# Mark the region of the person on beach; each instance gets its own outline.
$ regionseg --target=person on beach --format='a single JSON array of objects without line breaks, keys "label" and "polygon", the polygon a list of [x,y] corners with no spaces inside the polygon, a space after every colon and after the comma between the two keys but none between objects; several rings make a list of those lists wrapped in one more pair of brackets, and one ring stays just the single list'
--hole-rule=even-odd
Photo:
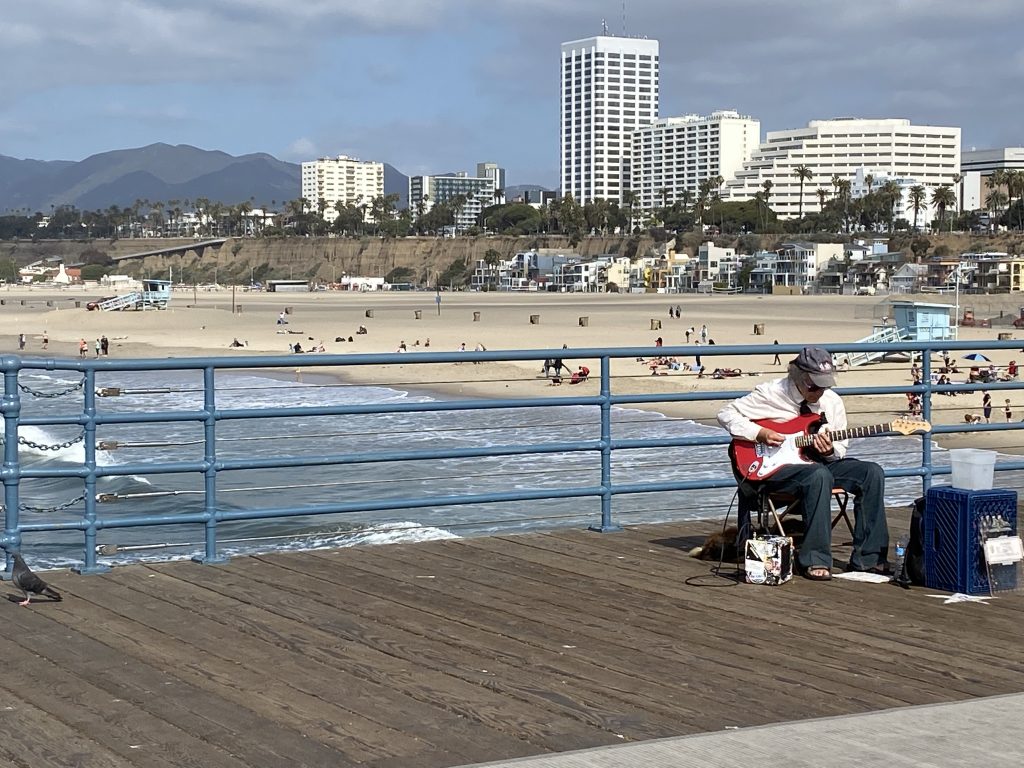
[{"label": "person on beach", "polygon": [[700,331],[700,339],[702,343],[706,343],[708,339],[709,332],[706,324],[702,324]]},{"label": "person on beach", "polygon": [[984,390],[982,403],[983,411],[983,415],[985,423],[991,423],[990,419],[992,411],[992,399],[990,394]]},{"label": "person on beach", "polygon": [[[781,360],[778,351],[776,351],[774,356],[773,365],[781,365]],[[778,346],[779,344],[778,338],[773,341],[773,346]]]},{"label": "person on beach", "polygon": [[855,497],[855,517],[852,554],[847,570],[888,573],[887,552],[889,543],[884,501],[884,470],[876,463],[846,457],[847,441],[832,441],[830,431],[847,429],[847,415],[843,400],[831,389],[836,385],[834,363],[830,353],[820,347],[808,346],[789,363],[786,377],[757,385],[753,391],[726,405],[718,414],[717,420],[734,438],[774,446],[781,446],[789,434],[803,430],[797,427],[786,428],[784,424],[803,414],[822,414],[826,424],[814,435],[812,446],[804,449],[804,456],[814,463],[785,465],[762,481],[747,480],[734,468],[738,483],[747,487],[747,497],[762,490],[792,494],[801,500],[806,532],[797,557],[797,567],[804,577],[818,582],[832,579],[831,520],[832,488],[841,487]]},{"label": "person on beach", "polygon": [[1005,399],[1004,411],[1006,422],[1008,423],[1012,421],[1012,411],[1011,404],[1009,399]]},{"label": "person on beach", "polygon": [[100,357],[102,348],[101,339],[97,338],[94,343],[94,347],[95,357],[98,358]]},{"label": "person on beach", "polygon": [[279,313],[277,321],[277,325],[287,325],[288,323],[286,317],[286,313],[283,311]]},{"label": "person on beach", "polygon": [[88,344],[84,338],[81,338],[79,346],[79,353],[81,359],[87,357],[88,348]]},{"label": "person on beach", "polygon": [[22,332],[19,336],[19,350],[21,351],[25,349],[26,343],[26,335]]},{"label": "person on beach", "polygon": [[42,338],[42,349],[47,351],[49,341],[48,337],[48,333],[44,331]]},{"label": "person on beach", "polygon": [[103,356],[109,356],[109,339],[104,335],[102,335],[100,340],[101,344],[101,351]]}]

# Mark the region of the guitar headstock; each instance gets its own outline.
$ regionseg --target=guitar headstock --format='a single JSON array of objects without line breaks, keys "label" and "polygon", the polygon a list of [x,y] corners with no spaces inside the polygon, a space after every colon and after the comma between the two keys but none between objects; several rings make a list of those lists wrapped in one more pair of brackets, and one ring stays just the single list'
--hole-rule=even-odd
[{"label": "guitar headstock", "polygon": [[891,430],[904,435],[910,435],[919,432],[926,432],[931,430],[931,426],[928,421],[921,419],[914,419],[903,417],[898,417],[891,422],[890,426]]}]

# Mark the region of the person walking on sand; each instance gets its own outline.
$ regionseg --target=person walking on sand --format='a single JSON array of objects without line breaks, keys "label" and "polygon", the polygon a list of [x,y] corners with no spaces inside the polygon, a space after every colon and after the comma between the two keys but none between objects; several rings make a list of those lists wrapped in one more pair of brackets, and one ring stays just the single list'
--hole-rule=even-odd
[{"label": "person walking on sand", "polygon": [[992,411],[992,399],[990,394],[986,391],[984,391],[982,404],[983,408],[983,415],[985,423],[991,423],[990,419]]},{"label": "person walking on sand", "polygon": [[79,346],[79,354],[81,358],[86,358],[88,350],[88,345],[85,339],[81,338]]},{"label": "person walking on sand", "polygon": [[26,336],[23,332],[19,336],[19,350],[24,350],[26,343]]},{"label": "person walking on sand", "polygon": [[48,333],[44,331],[42,338],[42,349],[47,351],[48,347]]},{"label": "person walking on sand", "polygon": [[103,356],[109,356],[109,339],[104,335],[102,335],[100,340],[101,342],[101,350]]},{"label": "person walking on sand", "polygon": [[709,332],[706,324],[702,324],[700,331],[700,339],[702,343],[706,343],[708,339]]},{"label": "person walking on sand", "polygon": [[1011,404],[1009,399],[1005,399],[1004,411],[1006,422],[1008,423],[1012,421],[1012,411]]},{"label": "person walking on sand", "polygon": [[[781,365],[781,360],[778,351],[776,351],[774,356],[773,365]],[[778,338],[773,341],[773,346],[778,346],[779,344]]]},{"label": "person walking on sand", "polygon": [[94,344],[95,357],[98,358],[100,357],[102,348],[101,340],[98,338],[96,338]]}]

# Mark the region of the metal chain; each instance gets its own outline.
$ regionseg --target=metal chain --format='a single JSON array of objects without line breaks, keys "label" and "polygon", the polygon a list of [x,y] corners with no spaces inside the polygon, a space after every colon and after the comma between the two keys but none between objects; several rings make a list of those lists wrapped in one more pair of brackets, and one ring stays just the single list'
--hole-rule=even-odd
[{"label": "metal chain", "polygon": [[56,392],[43,392],[34,390],[22,383],[18,384],[19,389],[24,392],[40,398],[58,398],[72,393],[82,389],[85,383],[84,376],[77,384],[73,385],[62,391]]},{"label": "metal chain", "polygon": [[85,500],[85,493],[73,499],[60,505],[49,507],[37,507],[24,504],[19,504],[18,509],[22,512],[45,513],[53,513],[61,511],[77,504]]},{"label": "metal chain", "polygon": [[85,435],[84,431],[77,437],[59,444],[47,445],[38,443],[19,436],[18,443],[34,449],[45,451],[56,451],[68,448],[84,440]]}]

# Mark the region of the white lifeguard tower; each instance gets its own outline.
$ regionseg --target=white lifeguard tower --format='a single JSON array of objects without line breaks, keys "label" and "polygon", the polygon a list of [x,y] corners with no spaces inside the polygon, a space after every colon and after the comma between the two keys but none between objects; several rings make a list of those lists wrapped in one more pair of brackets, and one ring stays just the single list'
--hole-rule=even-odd
[{"label": "white lifeguard tower", "polygon": [[[954,329],[950,320],[951,305],[908,301],[891,301],[892,318],[880,325],[874,325],[872,334],[857,341],[865,343],[891,343],[903,341],[949,341],[955,339]],[[844,362],[851,367],[863,365],[867,363],[879,361],[891,353],[880,350],[876,351],[843,354],[837,363]]]}]

